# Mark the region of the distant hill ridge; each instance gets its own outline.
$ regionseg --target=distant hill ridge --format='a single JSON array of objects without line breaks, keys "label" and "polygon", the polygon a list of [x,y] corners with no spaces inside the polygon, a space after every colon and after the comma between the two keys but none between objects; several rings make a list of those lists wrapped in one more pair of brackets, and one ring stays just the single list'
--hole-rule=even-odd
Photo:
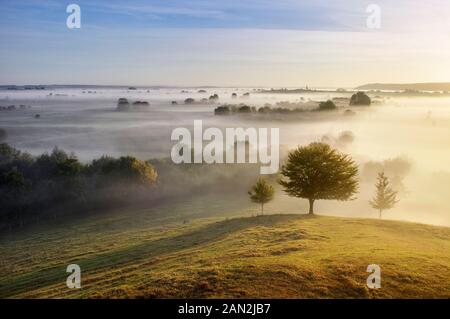
[{"label": "distant hill ridge", "polygon": [[437,82],[433,83],[400,83],[396,84],[390,83],[372,83],[359,86],[355,89],[362,90],[407,90],[430,91],[450,91],[450,82]]}]

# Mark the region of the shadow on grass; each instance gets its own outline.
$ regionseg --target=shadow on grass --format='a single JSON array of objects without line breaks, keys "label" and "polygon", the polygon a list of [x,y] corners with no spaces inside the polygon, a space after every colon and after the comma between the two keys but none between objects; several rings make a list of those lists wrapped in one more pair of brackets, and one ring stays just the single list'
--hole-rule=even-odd
[{"label": "shadow on grass", "polygon": [[82,275],[103,270],[134,263],[145,259],[177,252],[204,244],[208,244],[218,240],[222,239],[229,234],[248,228],[259,226],[270,226],[294,220],[313,218],[315,216],[301,215],[282,215],[269,215],[246,218],[238,218],[212,223],[194,230],[175,236],[142,243],[84,259],[68,261],[57,266],[43,269],[20,275],[9,278],[0,282],[0,298],[12,297],[17,294],[41,288],[58,283],[65,283],[68,274],[66,270],[67,265],[73,263],[77,264],[81,267]]}]

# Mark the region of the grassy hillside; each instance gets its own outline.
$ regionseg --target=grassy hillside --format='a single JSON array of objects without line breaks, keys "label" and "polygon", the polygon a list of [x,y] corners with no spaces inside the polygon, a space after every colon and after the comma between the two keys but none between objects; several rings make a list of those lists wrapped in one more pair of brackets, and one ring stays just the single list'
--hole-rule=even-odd
[{"label": "grassy hillside", "polygon": [[[307,298],[450,297],[450,229],[409,223],[386,221],[299,215],[275,215],[229,218],[207,217],[188,219],[184,216],[168,218],[144,210],[125,215],[121,214],[88,220],[74,224],[56,225],[1,238],[0,296],[14,298],[26,297],[37,298],[114,298],[137,297],[162,298],[221,297],[244,298]],[[82,289],[69,290],[65,285],[66,265],[77,262],[82,268]],[[369,264],[379,264],[382,270],[382,288],[377,290],[366,289],[366,269]]]}]

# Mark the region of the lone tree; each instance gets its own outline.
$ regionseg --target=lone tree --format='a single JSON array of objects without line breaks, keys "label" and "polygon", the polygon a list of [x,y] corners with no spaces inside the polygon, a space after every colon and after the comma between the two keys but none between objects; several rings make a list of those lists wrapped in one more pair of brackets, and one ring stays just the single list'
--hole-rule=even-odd
[{"label": "lone tree", "polygon": [[267,203],[273,199],[274,193],[274,189],[265,179],[261,178],[259,178],[255,185],[252,188],[248,193],[252,202],[259,203],[261,204],[261,214],[264,214],[264,204]]},{"label": "lone tree", "polygon": [[320,102],[319,105],[318,110],[321,111],[335,110],[336,108],[336,107],[335,103],[331,100],[328,100],[324,102]]},{"label": "lone tree", "polygon": [[351,96],[351,97],[349,105],[356,105],[354,106],[361,105],[370,106],[371,104],[371,100],[369,96],[365,93],[361,91],[359,91]]},{"label": "lone tree", "polygon": [[374,198],[369,202],[371,206],[379,211],[379,217],[381,220],[383,210],[391,209],[398,202],[397,197],[397,192],[392,190],[390,186],[389,179],[385,176],[384,172],[378,173],[376,188],[376,194]]},{"label": "lone tree", "polygon": [[314,202],[321,199],[328,200],[339,200],[343,201],[355,199],[351,197],[357,192],[358,186],[357,173],[358,175],[358,167],[349,155],[342,154],[325,143],[312,143],[307,146],[299,147],[295,150],[289,153],[287,163],[282,167],[281,172],[282,177],[278,182],[284,187],[284,191],[289,195],[301,198],[305,198],[309,200],[309,214],[314,214]]}]

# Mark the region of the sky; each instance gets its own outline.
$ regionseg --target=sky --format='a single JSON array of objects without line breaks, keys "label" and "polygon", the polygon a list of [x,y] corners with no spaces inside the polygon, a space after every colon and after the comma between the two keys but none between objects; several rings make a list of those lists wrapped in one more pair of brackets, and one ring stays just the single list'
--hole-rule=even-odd
[{"label": "sky", "polygon": [[[0,0],[2,16],[0,20],[0,84],[101,84],[105,85],[248,86],[281,87],[348,87],[377,82],[450,82],[450,2],[446,0],[370,0],[313,0],[209,0],[113,1]],[[66,8],[72,2],[81,8],[81,29],[68,29],[66,22],[68,15]],[[367,20],[375,12],[366,10],[371,3],[379,7],[380,28],[368,28]]]}]

